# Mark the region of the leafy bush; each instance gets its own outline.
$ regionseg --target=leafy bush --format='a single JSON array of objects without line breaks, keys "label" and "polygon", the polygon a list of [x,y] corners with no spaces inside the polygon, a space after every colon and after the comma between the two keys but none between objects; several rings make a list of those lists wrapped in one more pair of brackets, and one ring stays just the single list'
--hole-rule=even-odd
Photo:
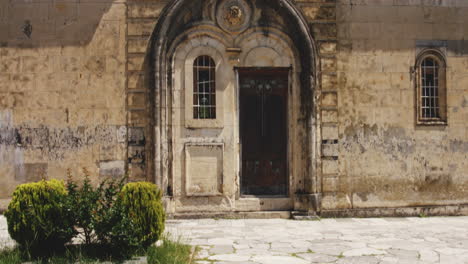
[{"label": "leafy bush", "polygon": [[63,182],[56,180],[47,181],[43,180],[36,183],[31,183],[19,185],[14,192],[12,199],[5,214],[8,226],[8,230],[12,238],[18,243],[22,250],[25,250],[28,254],[35,255],[39,254],[44,255],[50,253],[54,249],[63,248],[64,244],[69,241],[76,234],[73,225],[72,215],[66,206],[67,191]]},{"label": "leafy bush", "polygon": [[165,224],[165,215],[161,199],[162,195],[158,187],[154,184],[147,182],[136,182],[125,185],[119,196],[119,201],[129,217],[132,224],[136,229],[136,237],[141,245],[146,248],[158,240],[164,230]]},{"label": "leafy bush", "polygon": [[13,239],[33,257],[47,258],[58,252],[76,234],[82,235],[85,248],[100,248],[114,258],[123,258],[131,256],[140,250],[145,250],[159,239],[164,229],[165,215],[161,199],[161,193],[156,185],[147,182],[131,183],[125,185],[127,178],[103,180],[96,188],[92,185],[88,172],[84,170],[85,177],[82,183],[78,184],[72,180],[71,174],[65,187],[63,182],[55,180],[20,185],[14,193],[13,198],[6,213],[9,231]]},{"label": "leafy bush", "polygon": [[121,205],[117,202],[119,193],[120,193],[124,185],[126,178],[122,178],[120,181],[115,180],[103,181],[99,186],[96,191],[99,195],[96,211],[93,215],[94,230],[99,243],[107,247],[117,255],[128,255],[132,253],[134,249],[126,248],[127,245],[133,244],[134,243],[128,240],[133,236],[125,235],[126,230],[133,230],[132,228],[128,228],[131,223],[130,223],[126,214]]},{"label": "leafy bush", "polygon": [[93,231],[94,229],[94,222],[93,215],[97,213],[98,202],[100,197],[100,192],[94,189],[89,178],[89,174],[87,170],[83,169],[84,176],[83,184],[79,187],[72,179],[70,171],[68,171],[67,189],[68,193],[67,206],[72,214],[76,226],[80,228],[79,232],[84,239],[84,243],[88,245],[97,241]]},{"label": "leafy bush", "polygon": [[129,255],[140,249],[145,249],[159,239],[164,229],[165,215],[161,200],[161,194],[157,186],[153,184],[145,182],[129,183],[125,185],[112,205],[108,206],[98,214],[100,217],[96,224],[96,233],[101,241],[110,245],[118,252]]}]

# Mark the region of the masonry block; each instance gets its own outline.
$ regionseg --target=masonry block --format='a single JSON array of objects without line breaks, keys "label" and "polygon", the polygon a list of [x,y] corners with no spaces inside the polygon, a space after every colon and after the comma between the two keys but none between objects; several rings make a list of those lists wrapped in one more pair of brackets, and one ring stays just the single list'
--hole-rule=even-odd
[{"label": "masonry block", "polygon": [[128,23],[128,35],[131,36],[147,36],[151,35],[154,29],[156,23],[154,19],[147,19],[145,20],[140,19],[136,20],[130,20]]},{"label": "masonry block", "polygon": [[146,141],[145,133],[145,129],[142,127],[132,127],[128,129],[128,143],[129,145],[138,146],[144,146]]},{"label": "masonry block", "polygon": [[[336,90],[338,85],[338,82],[337,77],[335,74],[331,74],[323,73],[322,76],[321,80],[322,88],[323,91],[332,90]],[[333,66],[336,67],[336,66],[337,65]]]},{"label": "masonry block", "polygon": [[129,18],[158,18],[161,12],[164,7],[164,3],[157,3],[147,2],[138,1],[131,3],[131,1],[128,5],[127,14]]},{"label": "masonry block", "polygon": [[323,20],[334,20],[336,17],[336,10],[335,6],[314,5],[310,6],[306,5],[308,6],[302,6],[301,9],[303,12],[305,16],[308,21]]},{"label": "masonry block", "polygon": [[311,25],[313,34],[314,36],[317,40],[328,39],[336,39],[337,35],[337,27],[335,23],[315,23]]},{"label": "masonry block", "polygon": [[129,39],[128,40],[128,52],[131,53],[145,53],[147,50],[149,41],[148,37],[133,37]]},{"label": "masonry block", "polygon": [[325,123],[337,123],[338,121],[338,111],[332,110],[322,110],[322,122]]},{"label": "masonry block", "polygon": [[323,41],[319,43],[319,52],[322,54],[335,54],[337,50],[337,42],[327,41]]},{"label": "masonry block", "polygon": [[336,126],[324,125],[322,128],[322,140],[334,140],[338,139],[338,127]]},{"label": "masonry block", "polygon": [[127,104],[129,107],[140,108],[146,108],[146,94],[144,93],[128,93],[127,98]]},{"label": "masonry block", "polygon": [[339,172],[339,161],[337,160],[332,160],[324,159],[326,160],[322,160],[322,172],[324,175],[327,174],[338,174]]},{"label": "masonry block", "polygon": [[322,180],[322,191],[325,192],[337,192],[339,188],[338,189],[339,182],[339,178],[337,177],[324,177]]},{"label": "masonry block", "polygon": [[128,149],[128,163],[131,164],[142,164],[146,162],[146,151],[145,146],[129,146]]},{"label": "masonry block", "polygon": [[[321,61],[322,72],[336,72],[337,68],[337,62],[336,58],[322,58]],[[323,83],[323,80],[322,81]]]},{"label": "masonry block", "polygon": [[322,156],[327,157],[338,157],[339,155],[339,145],[337,144],[322,144]]},{"label": "masonry block", "polygon": [[338,104],[338,94],[335,92],[325,92],[322,94],[322,98],[321,103],[323,107],[336,107]]},{"label": "masonry block", "polygon": [[146,125],[148,121],[147,117],[148,118],[146,110],[133,110],[129,111],[129,121],[128,121],[130,126]]},{"label": "masonry block", "polygon": [[104,162],[100,162],[99,165],[99,173],[101,177],[111,177],[115,178],[117,177],[121,177],[125,175],[125,161],[106,161]]},{"label": "masonry block", "polygon": [[127,69],[131,71],[138,71],[142,70],[146,67],[145,63],[145,55],[141,54],[142,55],[135,55],[135,54],[133,55],[128,57],[128,62]]},{"label": "masonry block", "polygon": [[42,179],[47,178],[48,168],[48,164],[46,163],[33,163],[29,164],[19,164],[15,166],[14,174],[15,176],[15,180],[22,183],[31,182],[36,182]]}]

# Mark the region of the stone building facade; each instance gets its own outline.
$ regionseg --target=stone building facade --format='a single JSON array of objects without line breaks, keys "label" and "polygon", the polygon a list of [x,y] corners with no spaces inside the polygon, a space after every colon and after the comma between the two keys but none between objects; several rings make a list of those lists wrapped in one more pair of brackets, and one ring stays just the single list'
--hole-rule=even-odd
[{"label": "stone building facade", "polygon": [[65,179],[69,173],[78,178],[85,167],[96,181],[128,174],[131,180],[146,180],[157,183],[164,191],[167,212],[175,216],[216,215],[275,212],[280,215],[373,215],[468,214],[468,190],[468,0],[69,0],[7,0],[0,3],[0,208],[5,208],[16,185],[45,178]]}]

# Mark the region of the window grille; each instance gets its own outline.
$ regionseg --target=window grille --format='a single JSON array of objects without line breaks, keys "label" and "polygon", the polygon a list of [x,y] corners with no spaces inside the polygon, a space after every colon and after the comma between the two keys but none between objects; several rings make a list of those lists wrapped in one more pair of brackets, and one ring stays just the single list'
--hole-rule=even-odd
[{"label": "window grille", "polygon": [[417,124],[424,125],[443,125],[447,123],[446,104],[446,65],[445,60],[441,53],[436,50],[431,50],[423,51],[417,60],[417,64],[418,80],[416,84],[417,96]]},{"label": "window grille", "polygon": [[430,57],[423,59],[421,67],[421,77],[422,85],[421,83],[422,93],[422,104],[421,109],[423,118],[440,118],[439,92],[439,65],[437,61]]},{"label": "window grille", "polygon": [[193,69],[194,82],[193,101],[193,119],[216,119],[216,92],[215,73],[216,67],[214,61],[211,57],[207,56],[200,56],[195,59]]}]

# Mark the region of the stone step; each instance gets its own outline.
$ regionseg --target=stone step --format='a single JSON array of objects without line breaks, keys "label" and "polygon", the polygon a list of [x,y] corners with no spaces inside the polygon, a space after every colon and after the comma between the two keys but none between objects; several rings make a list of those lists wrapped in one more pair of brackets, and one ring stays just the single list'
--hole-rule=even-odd
[{"label": "stone step", "polygon": [[168,215],[168,219],[228,219],[291,219],[291,211],[256,211],[254,212],[199,212],[181,213],[177,213]]}]

